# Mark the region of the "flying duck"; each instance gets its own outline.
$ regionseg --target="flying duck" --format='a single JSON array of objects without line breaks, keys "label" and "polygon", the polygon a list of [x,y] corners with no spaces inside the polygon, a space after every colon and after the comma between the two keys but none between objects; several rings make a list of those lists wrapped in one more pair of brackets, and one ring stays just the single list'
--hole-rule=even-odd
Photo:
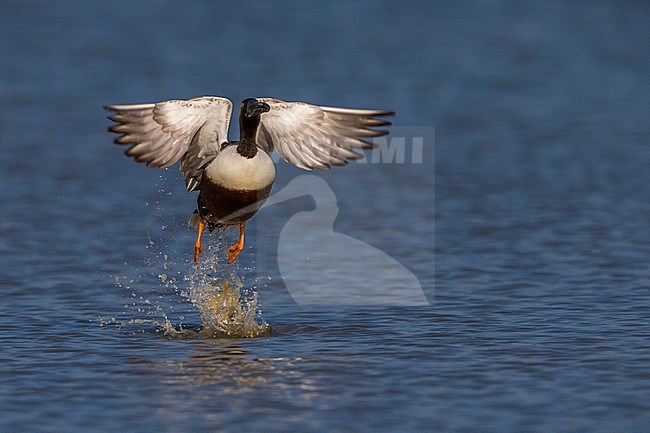
[{"label": "flying duck", "polygon": [[356,150],[374,148],[369,138],[387,135],[389,130],[373,128],[388,126],[392,123],[380,118],[394,115],[393,111],[339,108],[313,105],[301,102],[290,102],[269,98],[248,98],[242,101],[239,114],[240,141],[228,141],[227,135],[232,111],[232,101],[221,97],[205,96],[187,100],[171,100],[155,103],[128,105],[108,105],[103,108],[114,113],[107,117],[116,123],[108,131],[121,135],[113,141],[121,145],[128,145],[125,155],[151,167],[166,168],[180,161],[180,169],[183,173],[187,191],[200,190],[198,197],[198,209],[192,219],[198,231],[194,249],[194,261],[198,262],[202,251],[201,236],[207,225],[208,231],[238,224],[240,230],[238,242],[228,249],[228,263],[234,262],[243,248],[246,223],[264,203],[268,197],[275,179],[275,166],[268,153],[274,150],[286,161],[306,170],[325,169],[348,164],[348,161],[363,158],[364,154]]}]

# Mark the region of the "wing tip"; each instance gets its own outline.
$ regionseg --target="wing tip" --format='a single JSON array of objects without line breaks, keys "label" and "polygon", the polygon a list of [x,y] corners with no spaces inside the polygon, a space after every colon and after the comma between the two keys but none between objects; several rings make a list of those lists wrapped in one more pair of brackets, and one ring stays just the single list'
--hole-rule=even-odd
[{"label": "wing tip", "polygon": [[372,122],[367,122],[366,125],[372,127],[377,127],[392,126],[392,122],[384,120],[380,120],[372,119]]},{"label": "wing tip", "polygon": [[391,117],[397,115],[393,110],[377,109],[366,109],[348,108],[334,107],[322,106],[321,109],[325,111],[334,113],[355,115],[369,117]]},{"label": "wing tip", "polygon": [[395,111],[391,110],[367,110],[369,111],[373,111],[375,112],[368,117],[392,117],[396,116],[396,115]]},{"label": "wing tip", "polygon": [[112,104],[103,106],[104,110],[113,112],[130,111],[134,111],[147,110],[155,107],[156,104],[152,103],[144,103],[142,104]]}]

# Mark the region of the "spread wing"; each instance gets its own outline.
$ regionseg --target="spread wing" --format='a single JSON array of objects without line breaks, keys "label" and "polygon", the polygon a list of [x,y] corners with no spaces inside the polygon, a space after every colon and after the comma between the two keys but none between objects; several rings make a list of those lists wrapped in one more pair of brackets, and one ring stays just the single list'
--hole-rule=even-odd
[{"label": "spread wing", "polygon": [[108,127],[110,131],[121,135],[113,141],[118,144],[131,146],[124,153],[149,167],[170,167],[182,158],[181,167],[188,192],[197,189],[200,184],[203,169],[219,152],[222,143],[227,141],[227,135],[232,109],[231,101],[224,98],[207,96],[188,100],[173,100],[156,103],[132,105],[110,105],[103,108],[116,113],[108,117],[118,124]]},{"label": "spread wing", "polygon": [[387,135],[389,130],[372,128],[392,125],[388,121],[377,119],[378,117],[393,116],[394,112],[386,110],[371,110],[338,108],[312,105],[301,102],[287,102],[270,98],[256,98],[270,106],[270,110],[262,114],[256,138],[258,146],[268,152],[275,150],[287,161],[303,169],[310,170],[314,168],[329,169],[333,165],[346,165],[351,160],[363,158],[363,153],[356,150],[374,148],[369,138]]}]

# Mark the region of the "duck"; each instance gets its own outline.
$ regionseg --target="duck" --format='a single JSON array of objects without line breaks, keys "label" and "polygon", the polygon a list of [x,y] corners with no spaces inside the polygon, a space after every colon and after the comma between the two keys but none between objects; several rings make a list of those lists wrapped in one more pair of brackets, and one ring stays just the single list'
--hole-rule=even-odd
[{"label": "duck", "polygon": [[187,192],[198,191],[197,207],[189,222],[197,229],[193,258],[196,263],[204,250],[201,241],[203,232],[239,226],[238,242],[228,248],[228,263],[233,263],[244,248],[246,223],[262,207],[269,196],[276,177],[275,165],[270,155],[274,151],[287,162],[305,170],[328,170],[335,166],[346,166],[350,161],[364,158],[363,150],[374,148],[373,138],[388,135],[391,123],[384,118],[396,115],[390,110],[343,108],[316,105],[303,102],[289,102],[272,98],[246,98],[240,104],[238,141],[229,141],[228,132],[233,106],[229,99],[216,96],[204,96],[185,100],[169,100],[152,103],[105,105],[104,109],[112,113],[107,117],[115,123],[108,128],[109,132],[118,134],[113,143],[126,146],[125,155],[149,167],[166,168],[180,162]]}]

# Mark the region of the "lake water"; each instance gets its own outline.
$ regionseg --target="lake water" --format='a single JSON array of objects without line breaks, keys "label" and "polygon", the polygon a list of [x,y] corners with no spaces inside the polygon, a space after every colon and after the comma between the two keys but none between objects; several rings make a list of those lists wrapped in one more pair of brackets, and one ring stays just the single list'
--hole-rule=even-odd
[{"label": "lake water", "polygon": [[[84,2],[13,2],[3,6],[0,21],[0,197],[2,205],[0,248],[0,431],[642,431],[650,421],[650,104],[650,5],[643,2],[462,2],[444,4],[377,1],[308,3],[253,2],[238,6],[208,2],[117,2],[88,5]],[[223,265],[223,247],[233,241],[233,234],[206,236],[209,249],[199,267],[190,263],[194,234],[185,222],[195,207],[195,195],[186,195],[178,169],[153,170],[128,160],[112,143],[102,105],[194,97],[207,94],[225,96],[237,102],[249,96],[267,96],[341,106],[395,109],[394,136],[405,138],[405,163],[350,164],[299,183],[323,187],[309,198],[311,189],[261,211],[249,224],[247,246],[236,265]],[[329,258],[307,277],[284,270],[311,250]],[[335,222],[320,216],[308,224],[299,216],[316,215],[323,197],[335,197]],[[275,192],[306,172],[280,162]],[[413,163],[414,138],[423,137],[423,155]],[[322,225],[331,244],[306,229]],[[388,265],[397,267],[395,282],[383,277]],[[208,332],[210,323],[226,333]]]}]

